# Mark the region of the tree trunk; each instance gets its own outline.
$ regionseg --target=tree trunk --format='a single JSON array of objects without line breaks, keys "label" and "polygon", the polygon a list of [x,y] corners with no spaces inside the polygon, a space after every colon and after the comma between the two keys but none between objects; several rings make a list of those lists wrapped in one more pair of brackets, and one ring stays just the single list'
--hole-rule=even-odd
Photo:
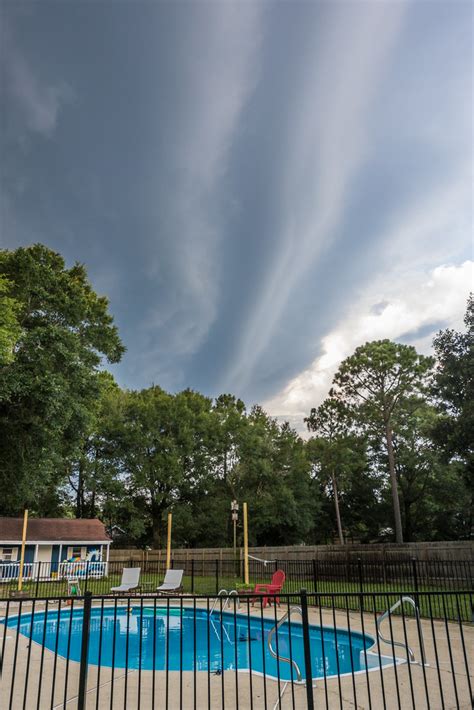
[{"label": "tree trunk", "polygon": [[77,519],[82,518],[83,512],[83,502],[84,490],[83,492],[84,484],[84,471],[83,462],[80,458],[78,469],[78,482],[76,494],[76,510],[75,514]]},{"label": "tree trunk", "polygon": [[94,486],[92,490],[90,506],[90,516],[91,518],[95,518],[96,514],[96,505],[95,507],[96,494],[95,483]]},{"label": "tree trunk", "polygon": [[408,501],[404,501],[404,542],[412,542],[412,518],[411,513],[412,507],[412,503]]},{"label": "tree trunk", "polygon": [[160,549],[161,533],[161,515],[158,519],[152,518],[152,545],[153,549]]},{"label": "tree trunk", "polygon": [[398,485],[396,476],[394,455],[391,428],[389,423],[386,423],[386,439],[391,483],[393,507],[394,511],[395,535],[397,543],[403,543],[402,521],[401,520],[400,505],[398,491]]},{"label": "tree trunk", "polygon": [[344,539],[341,519],[339,506],[338,493],[337,483],[335,474],[333,472],[332,477],[332,481],[334,497],[336,515],[338,532],[340,544],[344,546]]},{"label": "tree trunk", "polygon": [[162,528],[162,515],[164,507],[163,505],[158,504],[152,499],[150,514],[151,512],[152,526],[152,545],[153,549],[160,549],[161,538]]}]

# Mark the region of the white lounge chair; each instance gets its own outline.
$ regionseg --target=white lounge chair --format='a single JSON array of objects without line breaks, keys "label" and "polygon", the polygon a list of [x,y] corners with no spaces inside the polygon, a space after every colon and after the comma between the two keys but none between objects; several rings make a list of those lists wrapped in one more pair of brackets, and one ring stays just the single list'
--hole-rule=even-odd
[{"label": "white lounge chair", "polygon": [[168,569],[166,572],[164,581],[161,585],[157,587],[157,592],[163,594],[171,594],[180,592],[182,589],[182,581],[184,570],[174,569]]},{"label": "white lounge chair", "polygon": [[140,578],[141,568],[137,568],[123,568],[121,584],[118,586],[111,588],[111,591],[115,593],[126,593],[135,590],[139,589],[139,584]]}]

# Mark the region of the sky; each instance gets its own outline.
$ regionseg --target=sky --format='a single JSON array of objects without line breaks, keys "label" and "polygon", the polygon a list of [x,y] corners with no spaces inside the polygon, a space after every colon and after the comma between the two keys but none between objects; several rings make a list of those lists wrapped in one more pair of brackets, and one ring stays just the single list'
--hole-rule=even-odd
[{"label": "sky", "polygon": [[213,397],[228,391],[303,430],[303,418],[324,399],[340,361],[368,339],[391,338],[430,353],[432,337],[441,327],[461,328],[469,290],[473,288],[473,91],[472,4],[463,0],[233,1],[59,0],[0,0],[0,247],[11,249],[39,241],[60,252],[69,264],[84,262],[95,290],[106,296],[128,353],[113,371],[120,385],[135,389],[157,384],[171,392],[190,387]]}]

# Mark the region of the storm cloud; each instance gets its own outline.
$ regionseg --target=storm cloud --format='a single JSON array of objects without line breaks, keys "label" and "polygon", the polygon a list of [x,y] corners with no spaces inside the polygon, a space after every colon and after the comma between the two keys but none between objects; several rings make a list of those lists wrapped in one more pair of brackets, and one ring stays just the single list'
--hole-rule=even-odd
[{"label": "storm cloud", "polygon": [[[128,352],[114,372],[121,385],[138,389],[154,381],[170,391],[189,386],[211,395],[230,390],[249,403],[264,401],[273,414],[297,420],[323,397],[338,357],[370,337],[404,338],[425,350],[440,323],[459,326],[472,277],[472,8],[469,2],[223,2],[18,3],[2,2],[1,158],[1,245],[8,248],[40,241],[63,253],[69,262],[84,261],[96,290],[107,295]],[[329,349],[335,355],[329,366],[320,363]]]}]

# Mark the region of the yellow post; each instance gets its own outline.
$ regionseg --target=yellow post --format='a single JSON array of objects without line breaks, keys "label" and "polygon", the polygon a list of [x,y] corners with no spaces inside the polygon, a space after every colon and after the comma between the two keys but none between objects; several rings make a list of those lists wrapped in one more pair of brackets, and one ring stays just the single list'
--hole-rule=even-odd
[{"label": "yellow post", "polygon": [[245,501],[243,504],[243,521],[244,543],[244,581],[247,586],[249,583],[249,577],[248,554],[248,527],[247,508],[247,504]]},{"label": "yellow post", "polygon": [[25,548],[27,531],[28,514],[28,510],[25,510],[24,513],[23,529],[22,538],[22,542],[20,562],[19,576],[18,585],[18,591],[22,590],[24,563]]},{"label": "yellow post", "polygon": [[170,569],[171,559],[171,541],[172,519],[172,513],[168,513],[168,520],[167,543],[167,548],[166,569]]}]

